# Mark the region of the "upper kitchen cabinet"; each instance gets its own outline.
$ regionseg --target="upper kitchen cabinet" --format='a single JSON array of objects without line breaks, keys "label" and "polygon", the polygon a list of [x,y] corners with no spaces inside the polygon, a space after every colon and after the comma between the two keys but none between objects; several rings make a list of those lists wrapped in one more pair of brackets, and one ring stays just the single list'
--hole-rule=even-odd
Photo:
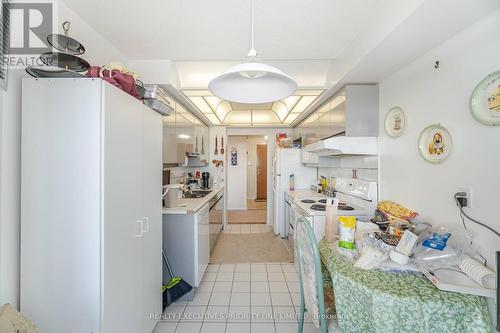
[{"label": "upper kitchen cabinet", "polygon": [[175,109],[171,116],[164,117],[163,150],[163,161],[165,164],[178,165],[184,165],[186,162],[186,153],[200,153],[200,159],[205,159],[205,155],[208,151],[208,127],[192,114],[181,104],[176,101]]},{"label": "upper kitchen cabinet", "polygon": [[163,117],[163,164],[178,164],[177,155],[177,147],[175,143],[176,141],[176,128],[175,123],[176,119],[175,114],[175,110],[171,115]]},{"label": "upper kitchen cabinet", "polygon": [[302,122],[298,125],[294,131],[294,140],[300,138],[303,146],[316,142],[320,139],[317,129],[318,127],[318,113],[315,112],[310,115]]},{"label": "upper kitchen cabinet", "polygon": [[350,136],[378,136],[378,110],[379,98],[377,85],[347,85],[310,115],[301,123],[296,128],[296,133],[295,137],[301,137],[304,146],[328,137],[341,135]]}]

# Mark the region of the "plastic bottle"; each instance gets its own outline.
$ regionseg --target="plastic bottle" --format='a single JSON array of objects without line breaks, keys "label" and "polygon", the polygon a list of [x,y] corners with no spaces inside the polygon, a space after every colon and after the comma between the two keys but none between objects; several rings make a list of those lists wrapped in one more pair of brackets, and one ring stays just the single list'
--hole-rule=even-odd
[{"label": "plastic bottle", "polygon": [[338,218],[338,207],[339,199],[333,198],[328,198],[326,204],[326,209],[325,214],[326,212],[325,239],[329,242],[333,242],[338,239],[339,235]]},{"label": "plastic bottle", "polygon": [[295,180],[294,182],[295,178],[294,180],[294,174],[290,174],[289,183],[289,189],[290,191],[294,191],[294,184]]}]

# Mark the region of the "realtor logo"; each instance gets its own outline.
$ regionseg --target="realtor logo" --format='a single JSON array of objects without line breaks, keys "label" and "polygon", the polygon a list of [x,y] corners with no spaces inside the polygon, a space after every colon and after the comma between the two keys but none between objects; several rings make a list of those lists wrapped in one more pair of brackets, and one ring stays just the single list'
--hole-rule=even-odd
[{"label": "realtor logo", "polygon": [[53,23],[53,4],[48,2],[40,3],[31,3],[13,2],[8,4],[10,20],[10,39],[8,51],[9,55],[16,55],[38,54],[52,50],[47,41],[47,36],[52,33]]}]

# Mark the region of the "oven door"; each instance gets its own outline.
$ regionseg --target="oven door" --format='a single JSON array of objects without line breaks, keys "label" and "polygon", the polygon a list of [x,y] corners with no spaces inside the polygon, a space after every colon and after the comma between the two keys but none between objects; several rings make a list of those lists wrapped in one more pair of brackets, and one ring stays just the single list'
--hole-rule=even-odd
[{"label": "oven door", "polygon": [[300,208],[295,204],[292,204],[291,207],[290,212],[289,229],[288,240],[290,245],[293,250],[294,248],[294,235],[295,229],[298,219],[303,218],[307,219],[312,226],[312,218]]}]

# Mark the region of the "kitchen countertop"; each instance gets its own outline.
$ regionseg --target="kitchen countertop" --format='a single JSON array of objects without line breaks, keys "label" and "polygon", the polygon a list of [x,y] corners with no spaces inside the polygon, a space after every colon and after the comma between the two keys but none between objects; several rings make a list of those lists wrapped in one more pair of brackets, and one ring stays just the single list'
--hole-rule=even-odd
[{"label": "kitchen countertop", "polygon": [[213,187],[211,192],[206,196],[202,198],[195,198],[177,199],[177,206],[169,208],[163,207],[163,215],[182,214],[194,214],[199,210],[206,204],[216,195],[220,192],[224,190],[224,185],[218,185]]},{"label": "kitchen countertop", "polygon": [[316,191],[308,189],[297,189],[299,190],[289,191],[291,190],[286,191],[286,194],[294,200],[302,199],[327,198],[327,196],[321,193],[317,193]]}]

